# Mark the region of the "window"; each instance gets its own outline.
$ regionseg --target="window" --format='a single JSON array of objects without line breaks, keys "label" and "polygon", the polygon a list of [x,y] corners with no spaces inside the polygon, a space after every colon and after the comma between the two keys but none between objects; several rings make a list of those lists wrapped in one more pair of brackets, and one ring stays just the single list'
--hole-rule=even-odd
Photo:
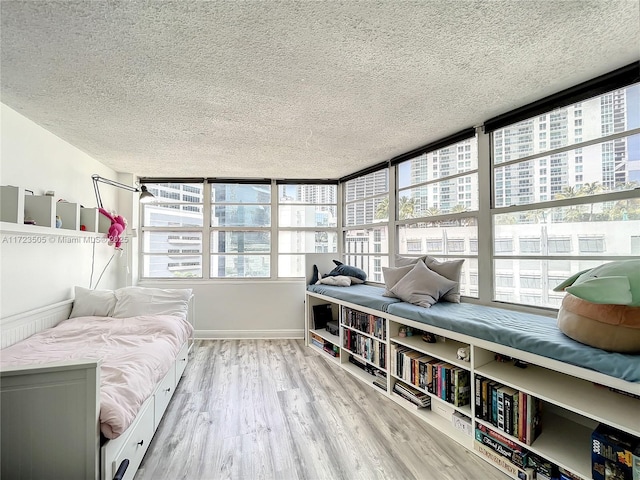
[{"label": "window", "polygon": [[[429,152],[423,153],[396,165],[397,193],[397,236],[398,254],[422,254],[441,255],[444,261],[462,255],[465,259],[465,268],[478,258],[477,241],[478,236],[477,215],[479,209],[478,144],[476,135],[469,138]],[[523,136],[532,137],[533,132],[522,132]],[[417,251],[419,238],[421,250]],[[506,138],[505,145],[512,140]],[[464,152],[464,156],[460,159],[460,152]]]},{"label": "window", "polygon": [[600,253],[605,251],[605,240],[604,235],[595,235],[591,236],[579,236],[578,239],[579,245],[579,249],[580,253]]},{"label": "window", "polygon": [[420,239],[410,239],[408,240],[407,241],[407,245],[406,249],[408,253],[421,253],[422,251],[422,240]]},{"label": "window", "polygon": [[389,180],[389,170],[385,168],[343,182],[344,205],[343,228],[343,239],[345,263],[355,266],[364,270],[373,282],[378,277],[374,274],[376,261],[380,259],[380,267],[389,266],[388,256]]},{"label": "window", "polygon": [[496,255],[513,252],[513,238],[496,238],[494,241],[494,251]]},{"label": "window", "polygon": [[155,183],[146,183],[146,187],[155,197],[154,202],[141,204],[141,225],[142,231],[140,247],[141,257],[141,276],[147,278],[202,278],[203,246],[203,184]]},{"label": "window", "polygon": [[280,183],[278,189],[278,277],[304,277],[304,253],[334,253],[338,251],[337,206],[337,184],[289,183]]},{"label": "window", "polygon": [[271,183],[211,183],[210,188],[211,195],[210,272],[210,278],[267,278],[271,276],[270,254],[271,250]]},{"label": "window", "polygon": [[[558,265],[552,256],[567,256],[570,268],[552,274],[557,278],[566,277],[585,268],[585,263],[593,261],[595,265],[639,254],[632,249],[632,236],[640,230],[640,200],[634,191],[640,184],[640,178],[635,175],[637,156],[635,152],[640,144],[640,135],[635,133],[640,126],[640,117],[632,114],[640,97],[640,83],[580,102],[580,108],[570,105],[548,112],[543,122],[539,115],[493,131],[491,140],[494,150],[500,143],[499,139],[512,136],[511,149],[516,153],[508,163],[501,155],[495,154],[493,160],[492,230],[494,241],[494,255],[513,258],[512,275],[521,281],[511,289],[511,302],[554,307],[558,306],[558,295],[552,295],[553,282],[543,274],[540,278],[531,276],[526,257],[536,257],[541,272]],[[538,140],[545,137],[541,133],[548,132],[549,148],[514,137],[513,132],[532,127],[538,131]],[[505,248],[509,241],[500,239],[518,239],[518,250],[509,251]],[[504,299],[507,292],[503,290],[494,299]],[[518,288],[537,291],[520,294]],[[530,190],[527,179],[536,187]],[[497,262],[502,259],[493,259],[497,270]],[[599,258],[590,261],[589,256]],[[597,195],[597,204],[592,200]]]},{"label": "window", "polygon": [[562,237],[549,237],[547,241],[548,254],[571,253],[571,236],[564,236]]}]

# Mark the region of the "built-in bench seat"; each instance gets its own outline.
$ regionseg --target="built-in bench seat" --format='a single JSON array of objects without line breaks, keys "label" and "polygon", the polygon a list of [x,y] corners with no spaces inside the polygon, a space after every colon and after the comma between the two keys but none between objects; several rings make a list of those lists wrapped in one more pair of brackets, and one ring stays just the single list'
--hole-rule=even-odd
[{"label": "built-in bench seat", "polygon": [[468,303],[456,303],[440,302],[427,309],[391,298],[382,296],[384,288],[365,284],[346,287],[336,287],[324,285],[313,285],[308,287],[309,291],[356,304],[396,316],[470,336],[592,370],[630,382],[640,383],[640,355],[613,353],[579,343],[564,335],[557,327],[555,318]]}]

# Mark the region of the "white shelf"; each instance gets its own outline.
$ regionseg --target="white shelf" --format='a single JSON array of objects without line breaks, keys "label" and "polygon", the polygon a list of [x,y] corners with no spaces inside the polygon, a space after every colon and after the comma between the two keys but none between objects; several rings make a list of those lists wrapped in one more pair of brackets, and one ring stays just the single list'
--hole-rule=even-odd
[{"label": "white shelf", "polygon": [[427,391],[427,390],[420,387],[411,383],[410,381],[391,373],[391,376],[401,382],[417,390],[430,396],[433,402],[439,402],[444,405],[465,415],[468,417],[472,416],[470,404],[460,407],[455,406],[451,403],[447,402],[436,395]]},{"label": "white shelf", "polygon": [[416,406],[407,400],[394,393],[389,396],[394,402],[402,406],[426,423],[432,426],[466,448],[471,448],[473,437],[466,435],[462,432],[454,427],[450,420],[436,413],[429,408],[415,408]]},{"label": "white shelf", "polygon": [[309,345],[312,348],[317,351],[325,357],[331,361],[336,362],[334,363],[339,363],[340,359],[339,357],[335,357],[327,352],[325,350],[310,342]]},{"label": "white shelf", "polygon": [[345,329],[346,329],[350,330],[367,337],[377,341],[385,343],[387,341],[384,339],[382,339],[373,335],[363,331],[357,328],[353,327],[343,324],[340,325]]},{"label": "white shelf", "polygon": [[393,337],[389,340],[397,344],[402,345],[431,356],[436,357],[458,367],[462,368],[466,370],[471,370],[470,363],[457,359],[457,350],[464,347],[468,349],[469,345],[448,338],[445,342],[439,341],[435,343],[429,343],[422,340],[421,336],[414,336],[408,337]]},{"label": "white shelf", "polygon": [[621,394],[610,391],[605,387],[597,386],[591,382],[555,371],[529,364],[526,369],[518,368],[507,362],[503,363],[494,361],[476,369],[475,373],[497,381],[530,394],[568,410],[609,425],[636,436],[640,436],[640,400]]},{"label": "white shelf", "polygon": [[340,340],[338,335],[335,335],[326,330],[314,329],[310,329],[309,332],[315,334],[337,346],[340,346]]},{"label": "white shelf", "polygon": [[37,225],[24,225],[8,222],[0,222],[0,234],[10,234],[30,236],[37,236],[41,235],[46,237],[51,236],[80,237],[100,237],[104,236],[104,233],[89,232],[87,231],[72,230],[58,229],[50,227],[45,227]]},{"label": "white shelf", "polygon": [[372,384],[376,378],[374,375],[370,374],[357,366],[348,361],[346,356],[341,364],[341,366],[348,372],[358,378],[362,381],[372,386],[376,390],[383,392],[384,391]]},{"label": "white shelf", "polygon": [[348,354],[352,355],[358,359],[386,373],[387,369],[380,366],[373,362],[368,360],[359,354],[352,351],[345,347],[342,347],[341,350]]}]

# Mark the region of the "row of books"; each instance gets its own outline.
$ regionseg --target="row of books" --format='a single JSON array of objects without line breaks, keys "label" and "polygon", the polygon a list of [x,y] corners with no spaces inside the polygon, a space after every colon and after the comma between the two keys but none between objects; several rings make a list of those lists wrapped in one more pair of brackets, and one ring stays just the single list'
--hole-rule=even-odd
[{"label": "row of books", "polygon": [[315,333],[311,333],[311,340],[312,344],[319,348],[323,350],[330,355],[334,357],[339,357],[339,347],[324,339]]},{"label": "row of books", "polygon": [[441,360],[411,349],[408,347],[391,343],[390,348],[390,371],[405,382],[418,387],[458,407],[470,404],[470,372]]},{"label": "row of books", "polygon": [[380,317],[355,310],[343,306],[343,324],[349,327],[354,328],[380,339],[385,340],[386,338],[386,320]]},{"label": "row of books", "polygon": [[[369,364],[365,362],[360,358],[353,355],[349,355],[348,361],[371,375],[375,376],[376,378],[374,382],[375,386],[381,386],[381,384],[384,384],[383,390],[387,391],[386,390],[386,373]],[[378,382],[376,385],[376,381]]]},{"label": "row of books", "polygon": [[343,346],[350,351],[361,356],[367,360],[382,368],[386,368],[386,344],[382,342],[361,334],[353,330],[343,329]]},{"label": "row of books", "polygon": [[395,382],[393,389],[393,391],[402,397],[420,408],[425,408],[430,407],[431,403],[431,397],[428,395],[400,382]]},{"label": "row of books", "polygon": [[476,424],[474,449],[480,453],[494,464],[514,478],[529,480],[573,480],[578,478],[576,475],[529,451],[524,447],[508,438],[496,430],[481,424]]},{"label": "row of books", "polygon": [[495,427],[516,438],[529,446],[541,432],[542,424],[542,401],[536,397],[503,385],[498,382],[476,375],[475,380],[475,416],[491,424]]}]

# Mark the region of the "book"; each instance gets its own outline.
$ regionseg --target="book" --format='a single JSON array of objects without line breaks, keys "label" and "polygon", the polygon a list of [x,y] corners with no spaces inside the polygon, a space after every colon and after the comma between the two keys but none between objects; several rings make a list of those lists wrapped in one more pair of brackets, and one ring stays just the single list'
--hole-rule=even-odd
[{"label": "book", "polygon": [[504,419],[504,426],[503,430],[508,434],[513,435],[513,431],[514,429],[513,425],[514,411],[513,412],[514,404],[514,396],[517,400],[518,392],[515,388],[505,386],[500,389],[503,397]]},{"label": "book", "polygon": [[461,368],[455,368],[453,372],[453,394],[452,399],[454,406],[461,407],[470,403],[470,396],[471,392],[470,381],[470,372]]},{"label": "book", "polygon": [[483,444],[485,446],[490,448],[498,454],[506,459],[517,467],[519,468],[523,468],[527,467],[527,452],[521,450],[513,449],[499,441],[495,437],[484,432],[480,429],[476,427],[475,436],[476,440]]},{"label": "book", "polygon": [[499,454],[477,441],[473,441],[473,448],[487,461],[512,478],[523,480],[534,480],[534,473],[532,469],[527,468],[526,470],[520,469]]}]

